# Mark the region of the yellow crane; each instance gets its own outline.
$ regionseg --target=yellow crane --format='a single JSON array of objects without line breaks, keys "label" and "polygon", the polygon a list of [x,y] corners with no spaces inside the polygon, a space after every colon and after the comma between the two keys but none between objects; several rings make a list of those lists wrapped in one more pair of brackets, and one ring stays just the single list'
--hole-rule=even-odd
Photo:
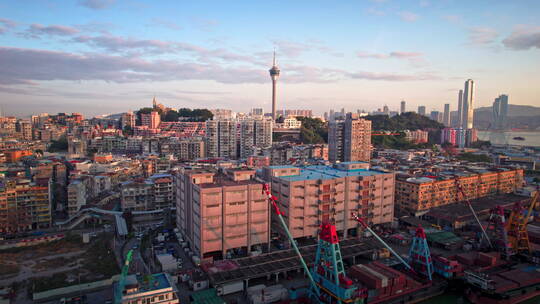
[{"label": "yellow crane", "polygon": [[532,251],[528,236],[527,227],[528,222],[533,211],[537,203],[540,193],[540,191],[537,190],[533,196],[530,204],[526,214],[523,214],[523,209],[520,203],[518,202],[515,204],[508,221],[506,224],[506,229],[508,232],[508,240],[511,250],[515,253],[527,252],[530,253]]}]

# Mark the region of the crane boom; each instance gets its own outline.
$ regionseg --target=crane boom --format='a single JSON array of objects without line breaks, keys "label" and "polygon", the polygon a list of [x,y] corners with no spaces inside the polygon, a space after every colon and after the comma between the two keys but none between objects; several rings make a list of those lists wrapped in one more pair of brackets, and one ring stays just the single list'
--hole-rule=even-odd
[{"label": "crane boom", "polygon": [[317,296],[320,296],[320,291],[306,263],[297,246],[295,241],[292,236],[282,216],[282,213],[277,204],[276,199],[270,192],[267,184],[263,183],[263,193],[267,196],[273,207],[275,212],[277,215],[283,228],[285,231],[295,251],[303,267],[305,272],[309,278],[311,284],[313,288],[317,294]]},{"label": "crane boom", "polygon": [[458,191],[462,196],[465,200],[470,210],[479,226],[480,227],[483,234],[488,243],[490,248],[494,247],[493,246],[489,237],[485,229],[481,223],[470,201],[466,195],[459,180],[457,176],[456,175],[455,180],[456,186]]},{"label": "crane boom", "polygon": [[115,304],[121,304],[122,300],[122,294],[124,289],[125,283],[125,279],[127,275],[129,270],[129,266],[132,260],[133,250],[129,250],[126,256],[126,258],[123,268],[122,266],[122,270],[118,285],[118,289],[115,295]]},{"label": "crane boom", "polygon": [[354,219],[358,222],[373,235],[375,236],[378,241],[382,243],[385,247],[409,269],[414,272],[413,268],[398,254],[383,240],[372,230],[358,214],[353,212],[352,215],[353,219]]}]

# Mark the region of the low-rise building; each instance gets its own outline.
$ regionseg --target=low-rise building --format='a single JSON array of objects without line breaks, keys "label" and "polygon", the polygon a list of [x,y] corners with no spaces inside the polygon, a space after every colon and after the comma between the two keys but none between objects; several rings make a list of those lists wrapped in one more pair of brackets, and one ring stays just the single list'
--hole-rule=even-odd
[{"label": "low-rise building", "polygon": [[153,183],[149,181],[140,179],[138,180],[128,181],[121,184],[121,207],[123,211],[144,211],[151,210],[155,209],[154,202],[154,194]]},{"label": "low-rise building", "polygon": [[[400,215],[413,215],[418,216],[427,212],[432,208],[470,199],[475,199],[487,196],[499,194],[510,193],[523,186],[523,170],[511,168],[483,167],[468,166],[457,168],[444,168],[444,171],[438,171],[433,170],[429,173],[412,176],[408,174],[399,174],[396,183],[396,207]],[[465,195],[462,195],[457,186],[461,186]]]},{"label": "low-rise building", "polygon": [[68,215],[71,216],[78,212],[82,206],[86,205],[86,188],[84,183],[80,180],[74,180],[70,182],[67,188],[68,198],[67,207]]},{"label": "low-rise building", "polygon": [[156,273],[158,274],[144,275],[128,275],[125,279],[125,283],[124,290],[121,291],[121,304],[145,303],[168,304],[175,304],[179,303],[177,288],[170,276],[165,273]]}]

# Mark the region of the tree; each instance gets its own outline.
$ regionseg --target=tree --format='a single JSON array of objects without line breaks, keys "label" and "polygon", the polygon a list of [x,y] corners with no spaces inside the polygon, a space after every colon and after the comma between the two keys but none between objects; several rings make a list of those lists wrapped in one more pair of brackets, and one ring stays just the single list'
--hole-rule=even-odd
[{"label": "tree", "polygon": [[133,133],[133,130],[131,126],[125,126],[123,130],[124,135],[128,135],[129,136],[133,135],[134,131]]},{"label": "tree", "polygon": [[304,144],[326,143],[328,139],[328,127],[326,123],[321,120],[317,118],[303,117],[297,117],[296,119],[302,122],[301,131],[301,139]]},{"label": "tree", "polygon": [[363,117],[366,119],[372,121],[372,130],[389,131],[414,130],[437,129],[443,129],[444,125],[425,116],[412,112],[406,112],[396,116],[390,117],[386,115],[376,115]]},{"label": "tree", "polygon": [[179,117],[179,113],[177,111],[173,110],[169,110],[166,114],[162,116],[162,121],[169,122],[177,122]]},{"label": "tree", "polygon": [[68,149],[68,143],[67,138],[65,135],[56,140],[52,140],[50,145],[48,149],[48,152],[60,152],[67,151]]}]

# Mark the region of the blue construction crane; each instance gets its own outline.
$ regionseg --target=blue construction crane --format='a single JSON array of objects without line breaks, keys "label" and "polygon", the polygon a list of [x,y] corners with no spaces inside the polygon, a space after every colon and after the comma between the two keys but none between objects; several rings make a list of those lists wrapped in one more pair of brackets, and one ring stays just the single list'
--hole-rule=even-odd
[{"label": "blue construction crane", "polygon": [[427,242],[425,233],[423,227],[417,227],[415,235],[411,247],[409,251],[409,263],[412,264],[415,271],[428,277],[431,282],[432,276],[434,269],[432,259],[429,248]]},{"label": "blue construction crane", "polygon": [[125,280],[129,270],[129,266],[132,260],[133,250],[129,250],[126,256],[126,258],[121,274],[118,284],[118,288],[115,294],[115,304],[121,304],[122,302],[122,296],[125,285]]}]

